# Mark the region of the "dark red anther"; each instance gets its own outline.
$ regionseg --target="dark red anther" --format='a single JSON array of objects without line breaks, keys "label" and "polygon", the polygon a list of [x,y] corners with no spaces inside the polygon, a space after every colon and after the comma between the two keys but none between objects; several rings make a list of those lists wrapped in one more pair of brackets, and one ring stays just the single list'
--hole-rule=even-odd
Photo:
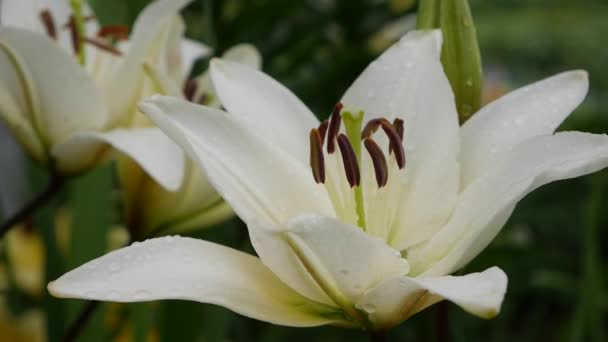
[{"label": "dark red anther", "polygon": [[184,84],[183,88],[183,92],[184,96],[188,101],[193,102],[194,98],[195,95],[198,88],[198,83],[193,79],[188,79]]},{"label": "dark red anther", "polygon": [[101,27],[97,33],[97,36],[101,38],[114,38],[120,40],[127,40],[128,38],[129,30],[128,26],[124,25],[113,25]]},{"label": "dark red anther", "polygon": [[380,126],[383,119],[380,118],[376,118],[369,121],[365,126],[361,134],[361,139],[364,139],[374,134]]},{"label": "dark red anther", "polygon": [[371,157],[375,173],[377,184],[380,188],[386,185],[388,180],[388,165],[385,157],[381,149],[377,144],[372,138],[368,137],[363,140],[366,149]]},{"label": "dark red anther", "polygon": [[330,154],[334,153],[335,149],[335,141],[338,134],[340,130],[341,120],[341,111],[343,107],[342,103],[338,102],[333,109],[329,124],[327,138],[327,152]]},{"label": "dark red anther", "polygon": [[323,145],[325,140],[326,133],[329,125],[329,121],[328,120],[324,120],[319,126],[318,128],[320,136],[321,136],[321,145]]},{"label": "dark red anther", "polygon": [[57,39],[57,31],[55,22],[51,12],[47,9],[45,9],[40,12],[40,19],[42,23],[45,28],[47,35],[53,39]]},{"label": "dark red anther", "polygon": [[323,151],[322,145],[322,141],[319,130],[313,128],[310,133],[310,163],[314,179],[317,184],[325,182],[325,171]]},{"label": "dark red anther", "polygon": [[68,22],[63,26],[68,28],[70,32],[72,45],[73,49],[76,54],[80,51],[81,37],[79,37],[78,31],[75,24],[74,17],[70,15]]},{"label": "dark red anther", "polygon": [[394,126],[387,120],[381,121],[381,126],[383,130],[387,136],[389,140],[389,154],[394,152],[398,167],[401,169],[405,166],[405,152],[403,147],[402,140],[398,132]]},{"label": "dark red anther", "polygon": [[104,51],[108,52],[117,56],[122,56],[122,53],[117,49],[111,45],[105,43],[95,39],[91,38],[85,38],[85,42],[90,44]]},{"label": "dark red anther", "polygon": [[341,152],[345,171],[346,177],[349,184],[351,188],[360,185],[360,171],[356,155],[346,135],[340,134],[337,138],[337,142]]},{"label": "dark red anther", "polygon": [[402,142],[403,142],[404,134],[404,122],[402,119],[396,118],[395,118],[393,122],[393,126],[397,132]]}]

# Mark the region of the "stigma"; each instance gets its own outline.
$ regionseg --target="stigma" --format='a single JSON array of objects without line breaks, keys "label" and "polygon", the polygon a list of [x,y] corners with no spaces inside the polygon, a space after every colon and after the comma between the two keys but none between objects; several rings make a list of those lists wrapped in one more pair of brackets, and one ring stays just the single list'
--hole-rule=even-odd
[{"label": "stigma", "polygon": [[[332,155],[336,150],[336,144],[340,152],[346,178],[351,188],[361,186],[361,176],[360,161],[361,145],[363,145],[372,162],[377,184],[379,188],[386,186],[388,179],[388,163],[385,154],[373,137],[380,128],[388,140],[388,154],[394,156],[398,168],[403,169],[406,163],[405,152],[403,147],[404,129],[404,121],[398,118],[391,122],[385,118],[378,118],[370,120],[360,132],[355,135],[349,133],[348,123],[343,116],[342,111],[343,107],[342,103],[337,103],[334,108],[329,120],[323,121],[317,128],[313,128],[310,133],[310,161],[313,177],[316,183],[325,183],[325,157],[323,148],[325,145],[327,154]],[[339,132],[343,121],[347,129],[347,135]],[[361,129],[360,120],[357,132]]]}]

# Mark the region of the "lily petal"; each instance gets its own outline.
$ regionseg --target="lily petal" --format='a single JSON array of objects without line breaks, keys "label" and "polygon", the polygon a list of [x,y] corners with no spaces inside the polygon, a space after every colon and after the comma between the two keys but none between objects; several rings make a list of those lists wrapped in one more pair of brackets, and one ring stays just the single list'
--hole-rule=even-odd
[{"label": "lily petal", "polygon": [[176,144],[158,128],[142,128],[140,129],[118,129],[103,133],[91,132],[77,134],[58,146],[52,151],[57,161],[59,168],[65,170],[78,170],[97,161],[104,148],[109,145],[118,151],[127,155],[135,161],[158,183],[168,191],[176,191],[182,183],[185,165],[185,156],[180,147]]},{"label": "lily petal", "polygon": [[283,284],[255,257],[226,247],[201,240],[178,237],[164,237],[146,241],[115,251],[90,262],[64,275],[47,286],[51,294],[58,297],[103,300],[118,302],[136,302],[163,299],[181,299],[221,305],[243,315],[277,324],[293,326],[315,326],[339,321],[332,308],[310,301]]},{"label": "lily petal", "polygon": [[[261,69],[262,63],[262,57],[259,51],[252,44],[239,44],[230,48],[222,55],[222,59],[246,65],[256,69]],[[216,108],[220,108],[222,104],[220,102],[216,91],[211,79],[210,71],[208,70],[195,78],[198,87],[194,96],[195,102],[198,101],[204,97],[204,101],[205,105]]]},{"label": "lily petal", "polygon": [[3,26],[22,28],[30,31],[42,33],[43,32],[43,28],[39,19],[39,15],[40,7],[37,0],[7,0],[0,2],[0,12],[1,22]]},{"label": "lily petal", "polygon": [[190,72],[195,62],[199,59],[203,57],[209,56],[212,52],[212,48],[204,44],[194,40],[185,38],[181,40],[181,48],[180,50],[181,54],[181,58],[182,74],[187,76]]},{"label": "lily petal", "polygon": [[221,102],[228,111],[238,117],[240,121],[249,126],[268,142],[279,147],[307,166],[309,162],[309,130],[319,125],[319,121],[309,109],[290,91],[279,83],[260,71],[245,65],[224,60],[213,59],[210,67],[212,80]]},{"label": "lily petal", "polygon": [[240,118],[216,109],[193,104],[177,98],[155,96],[140,103],[140,110],[144,113],[187,152],[193,160],[200,164],[216,189],[244,221],[256,218],[263,218],[280,225],[289,219],[304,213],[317,213],[331,216],[335,215],[327,194],[321,185],[315,184],[308,168],[289,155],[283,152],[279,147],[261,139],[252,128],[243,124]]},{"label": "lily petal", "polygon": [[[17,103],[24,105],[23,112],[30,113],[34,128],[42,137],[45,144],[52,145],[59,143],[75,132],[86,130],[98,130],[106,123],[107,113],[104,101],[99,94],[94,83],[72,57],[46,37],[19,29],[4,27],[0,29],[0,49],[3,53],[2,58],[6,58],[13,66],[20,84],[2,84],[3,89],[22,89],[21,94],[24,98],[18,99]],[[6,77],[2,76],[2,82],[15,79],[15,77]]]},{"label": "lily petal", "polygon": [[458,305],[471,314],[484,318],[492,318],[498,314],[507,288],[507,276],[499,267],[492,267],[480,273],[473,273],[462,276],[428,277],[415,278],[409,277],[399,277],[388,280],[367,293],[358,305],[367,311],[376,329],[385,329],[396,325],[427,307],[440,301],[446,299]]},{"label": "lily petal", "polygon": [[584,71],[573,71],[562,73],[557,75],[516,90],[485,106],[462,126],[461,130],[462,148],[462,181],[461,188],[465,187],[495,163],[503,158],[512,146],[535,136],[552,134],[562,122],[583,100],[588,90],[588,74]]},{"label": "lily petal", "polygon": [[459,186],[458,164],[459,152],[459,129],[454,97],[448,80],[443,71],[440,59],[441,31],[413,31],[404,36],[401,40],[383,54],[364,71],[344,95],[342,102],[347,110],[364,110],[367,120],[379,117],[385,117],[389,119],[400,118],[404,120],[405,127],[404,142],[407,164],[402,174],[404,183],[408,184],[401,196],[400,218],[392,233],[391,245],[402,249],[420,242],[430,237],[447,220],[455,203]]},{"label": "lily petal", "polygon": [[15,78],[11,79],[16,74],[10,70],[12,67],[6,60],[0,56],[0,73],[3,77],[3,82],[0,82],[0,116],[14,135],[18,142],[22,144],[33,159],[43,164],[48,163],[48,156],[41,140],[28,118],[27,114],[23,112],[23,107],[15,102],[20,99],[24,100],[22,92],[18,89],[13,88],[5,89],[4,87],[13,84],[18,84],[19,81]]},{"label": "lily petal", "polygon": [[280,278],[287,284],[302,294],[314,300],[326,303],[335,303],[347,312],[354,309],[354,305],[361,297],[366,290],[374,287],[385,279],[406,274],[409,270],[409,266],[399,253],[390,247],[381,239],[367,234],[357,227],[332,218],[315,215],[303,215],[290,220],[284,227],[276,226],[259,221],[249,222],[248,227],[253,245],[263,262]]},{"label": "lily petal", "polygon": [[540,186],[556,180],[572,178],[598,171],[608,166],[608,136],[574,132],[562,132],[554,135],[534,137],[515,146],[507,155],[504,161],[487,171],[486,175],[477,179],[462,193],[451,219],[435,236],[421,247],[408,251],[408,259],[412,265],[415,275],[424,270],[426,275],[440,275],[452,273],[465,265],[485,247],[499,230],[494,223],[523,197]]},{"label": "lily petal", "polygon": [[140,93],[142,89],[144,76],[142,72],[143,63],[158,61],[166,45],[166,40],[170,38],[169,33],[174,27],[176,17],[181,9],[193,0],[159,0],[153,2],[145,8],[136,20],[130,39],[128,52],[122,64],[117,69],[112,81],[107,83],[105,89],[112,104],[111,110],[112,124],[119,124],[123,121],[131,119],[128,115],[135,115],[137,102],[140,98]]},{"label": "lily petal", "polygon": [[[174,192],[168,192],[156,184],[139,184],[137,188],[137,198],[133,204],[138,208],[135,213],[139,228],[145,231],[153,228],[166,227],[177,233],[184,233],[188,227],[200,228],[218,221],[233,213],[230,208],[224,208],[222,199],[217,193],[197,163],[187,159],[186,163],[184,179],[179,190]],[[168,232],[163,231],[165,236]],[[143,182],[150,182],[148,179]]]}]

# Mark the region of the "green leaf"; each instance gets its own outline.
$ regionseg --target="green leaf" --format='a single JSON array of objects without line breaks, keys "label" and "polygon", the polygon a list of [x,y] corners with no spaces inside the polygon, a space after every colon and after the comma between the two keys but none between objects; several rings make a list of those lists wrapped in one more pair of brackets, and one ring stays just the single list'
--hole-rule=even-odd
[{"label": "green leaf", "polygon": [[[104,254],[107,250],[107,233],[112,224],[113,208],[112,194],[113,190],[113,170],[111,166],[106,166],[92,171],[74,180],[69,189],[69,206],[72,210],[73,220],[70,229],[70,238],[67,269],[72,269]],[[99,307],[80,335],[79,341],[104,341],[103,307]],[[68,315],[70,323],[74,321],[80,313],[86,302],[71,299],[68,303]]]}]

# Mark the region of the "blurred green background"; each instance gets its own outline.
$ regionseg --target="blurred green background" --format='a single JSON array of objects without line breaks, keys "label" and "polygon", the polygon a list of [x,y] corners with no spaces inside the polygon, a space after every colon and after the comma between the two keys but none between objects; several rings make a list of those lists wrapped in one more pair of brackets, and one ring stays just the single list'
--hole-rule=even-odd
[{"label": "blurred green background", "polygon": [[[608,270],[608,170],[590,176],[556,183],[544,187],[523,200],[496,240],[466,270],[477,271],[493,265],[499,265],[509,275],[509,286],[501,314],[491,321],[479,320],[448,303],[450,341],[606,341],[608,337],[608,291],[606,285]],[[264,58],[264,70],[289,87],[321,117],[326,117],[333,105],[362,69],[393,41],[415,24],[415,0],[197,0],[183,12],[188,28],[188,36],[211,45],[218,54],[237,43],[248,42],[257,46]],[[44,289],[45,282],[105,252],[126,239],[111,228],[120,218],[113,171],[110,165],[77,179],[18,233],[9,235],[1,245],[1,267],[2,311],[0,315],[0,341],[61,340],[83,305],[83,301],[51,299]],[[477,27],[486,76],[486,99],[492,99],[509,90],[568,69],[586,69],[590,72],[591,86],[587,100],[559,129],[608,133],[608,3],[604,0],[497,0],[493,1],[471,0],[471,6]],[[361,332],[331,328],[297,329],[274,326],[237,315],[223,308],[189,302],[166,301],[126,305],[102,304],[77,341],[367,341],[367,336]],[[21,156],[2,151],[2,177],[4,217],[43,186],[46,176]],[[438,306],[416,316],[391,332],[391,341],[436,341],[439,310]],[[130,24],[149,0],[89,0],[103,24]],[[252,252],[245,228],[237,218],[227,223],[192,235]],[[19,163],[24,163],[28,175],[24,182],[6,175],[22,170]],[[202,60],[196,65],[195,73],[205,69],[208,61]],[[25,335],[8,335],[10,330],[28,331]]]}]

